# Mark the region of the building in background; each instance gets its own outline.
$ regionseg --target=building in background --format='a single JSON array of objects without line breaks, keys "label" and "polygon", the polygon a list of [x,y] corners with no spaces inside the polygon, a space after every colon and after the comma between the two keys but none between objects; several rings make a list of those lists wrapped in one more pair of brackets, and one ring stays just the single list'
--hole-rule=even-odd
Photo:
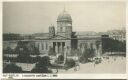
[{"label": "building in background", "polygon": [[72,29],[73,25],[72,27],[72,20],[71,15],[67,13],[68,12],[64,10],[62,13],[60,13],[57,19],[57,31],[55,31],[55,27],[53,25],[49,26],[49,36],[48,36],[44,38],[42,37],[44,36],[40,36],[40,38],[36,36],[35,37],[35,41],[34,39],[36,47],[38,47],[39,51],[43,54],[48,53],[51,48],[53,52],[53,53],[58,54],[64,54],[64,51],[68,51],[67,55],[72,55],[73,50],[78,50],[78,49],[82,51],[84,51],[85,48],[91,48],[95,49],[95,53],[99,55],[100,54],[102,53],[102,45],[101,36],[91,36],[81,35],[77,35],[77,32],[73,32]]},{"label": "building in background", "polygon": [[[86,48],[90,49],[94,49],[95,52],[94,52],[96,56],[99,56],[102,52],[102,41],[101,36],[92,35],[94,36],[86,35],[81,35],[76,32],[73,32],[72,29],[73,28],[72,24],[72,20],[71,15],[66,12],[68,11],[63,10],[62,13],[59,14],[57,20],[57,31],[55,31],[55,27],[54,25],[50,25],[49,28],[49,33],[38,34],[34,34],[30,36],[33,38],[29,39],[28,38],[21,41],[25,41],[34,42],[35,47],[38,49],[42,56],[44,54],[49,54],[49,51],[52,51],[52,54],[58,55],[59,54],[63,54],[61,55],[67,54],[65,55],[70,56],[76,53],[73,51],[78,50],[82,52],[80,53],[84,53],[84,52]],[[8,42],[12,42],[10,41],[6,41],[6,43]],[[68,52],[65,52],[66,51]]]}]

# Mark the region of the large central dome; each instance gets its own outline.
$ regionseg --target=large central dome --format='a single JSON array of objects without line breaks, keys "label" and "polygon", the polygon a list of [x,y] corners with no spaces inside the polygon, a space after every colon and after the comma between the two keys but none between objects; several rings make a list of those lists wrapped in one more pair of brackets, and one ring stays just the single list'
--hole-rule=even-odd
[{"label": "large central dome", "polygon": [[72,21],[72,19],[70,15],[71,14],[68,14],[65,10],[61,13],[60,13],[57,19],[57,21]]}]

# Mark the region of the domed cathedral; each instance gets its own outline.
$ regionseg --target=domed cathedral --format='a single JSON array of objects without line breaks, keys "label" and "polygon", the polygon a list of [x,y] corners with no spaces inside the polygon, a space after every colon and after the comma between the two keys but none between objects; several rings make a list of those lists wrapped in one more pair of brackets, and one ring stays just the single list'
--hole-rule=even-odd
[{"label": "domed cathedral", "polygon": [[67,38],[71,38],[72,30],[72,19],[70,15],[71,14],[68,14],[65,10],[65,8],[62,13],[60,13],[57,19],[57,35],[59,35]]},{"label": "domed cathedral", "polygon": [[79,35],[75,32],[72,31],[72,19],[70,14],[64,9],[58,16],[57,19],[57,31],[55,31],[55,29],[54,25],[50,25],[49,28],[49,36],[45,35],[48,37],[41,36],[40,40],[38,36],[38,38],[36,44],[36,45],[39,49],[40,53],[44,54],[57,55],[61,55],[68,56],[68,55],[70,56],[74,54],[78,51],[81,51],[79,52],[84,53],[86,49],[87,48],[92,50],[92,47],[95,51],[95,53],[102,53],[99,51],[103,51],[100,49],[102,48],[101,43],[101,37],[91,36],[83,35]]},{"label": "domed cathedral", "polygon": [[[34,39],[27,40],[29,39],[23,40],[19,40],[25,42],[25,44],[22,44],[27,47],[27,46],[34,46],[33,49],[34,49],[37,51],[38,50],[40,54],[40,56],[44,56],[48,55],[52,57],[53,55],[53,57],[57,56],[56,57],[60,56],[60,55],[64,57],[64,61],[66,61],[67,58],[74,58],[74,56],[78,56],[81,57],[82,55],[87,56],[92,56],[97,55],[95,56],[100,56],[101,53],[102,55],[102,37],[100,36],[93,36],[84,34],[80,34],[77,32],[73,32],[72,29],[72,20],[71,15],[66,12],[68,11],[63,10],[62,13],[59,14],[56,21],[57,21],[57,32],[54,25],[50,25],[49,28],[49,32],[47,33],[39,33],[33,34]],[[17,42],[13,45],[10,44],[10,40],[9,42],[5,41],[4,44],[9,44],[9,46],[19,45],[19,43]],[[32,48],[30,47],[30,51]],[[21,47],[18,48],[22,48],[22,45]],[[27,45],[24,45],[26,44],[27,42]],[[8,47],[7,45],[6,48]]]},{"label": "domed cathedral", "polygon": [[60,54],[64,54],[66,50],[67,51],[68,50],[70,54],[71,46],[71,42],[72,28],[72,19],[70,15],[70,14],[67,13],[67,11],[65,11],[65,9],[58,15],[57,20],[57,31],[55,34],[55,29],[53,25],[52,24],[49,28],[49,45],[53,52],[51,53]]}]

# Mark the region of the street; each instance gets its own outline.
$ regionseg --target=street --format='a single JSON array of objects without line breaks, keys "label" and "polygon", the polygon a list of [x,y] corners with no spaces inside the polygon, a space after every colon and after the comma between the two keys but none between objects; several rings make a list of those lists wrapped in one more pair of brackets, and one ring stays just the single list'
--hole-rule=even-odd
[{"label": "street", "polygon": [[126,59],[127,58],[123,57],[119,56],[121,57],[109,57],[109,59],[103,59],[101,63],[97,64],[91,63],[80,64],[82,63],[78,64],[80,65],[80,70],[76,71],[74,71],[74,68],[72,68],[66,71],[64,70],[59,70],[58,74],[59,73],[66,73],[71,74],[69,73],[73,74],[74,72],[74,74],[81,73],[106,73],[104,74],[109,73],[113,73],[111,74],[120,73],[120,74],[123,73],[121,74],[125,73],[126,69]]}]

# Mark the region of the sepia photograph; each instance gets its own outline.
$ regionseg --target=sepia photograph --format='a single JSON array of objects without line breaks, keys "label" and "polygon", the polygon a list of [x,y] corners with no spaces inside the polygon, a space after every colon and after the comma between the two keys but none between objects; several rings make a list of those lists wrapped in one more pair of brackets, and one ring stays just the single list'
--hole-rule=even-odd
[{"label": "sepia photograph", "polygon": [[55,1],[51,2],[43,1],[37,1],[31,2],[33,1],[25,2],[26,1],[16,2],[17,1],[9,2],[7,1],[2,3],[3,14],[2,18],[3,24],[2,26],[3,30],[2,34],[3,38],[2,45],[3,49],[2,50],[3,70],[2,68],[3,73],[43,73],[72,74],[126,74],[126,3],[119,1],[63,1],[59,2]]}]

